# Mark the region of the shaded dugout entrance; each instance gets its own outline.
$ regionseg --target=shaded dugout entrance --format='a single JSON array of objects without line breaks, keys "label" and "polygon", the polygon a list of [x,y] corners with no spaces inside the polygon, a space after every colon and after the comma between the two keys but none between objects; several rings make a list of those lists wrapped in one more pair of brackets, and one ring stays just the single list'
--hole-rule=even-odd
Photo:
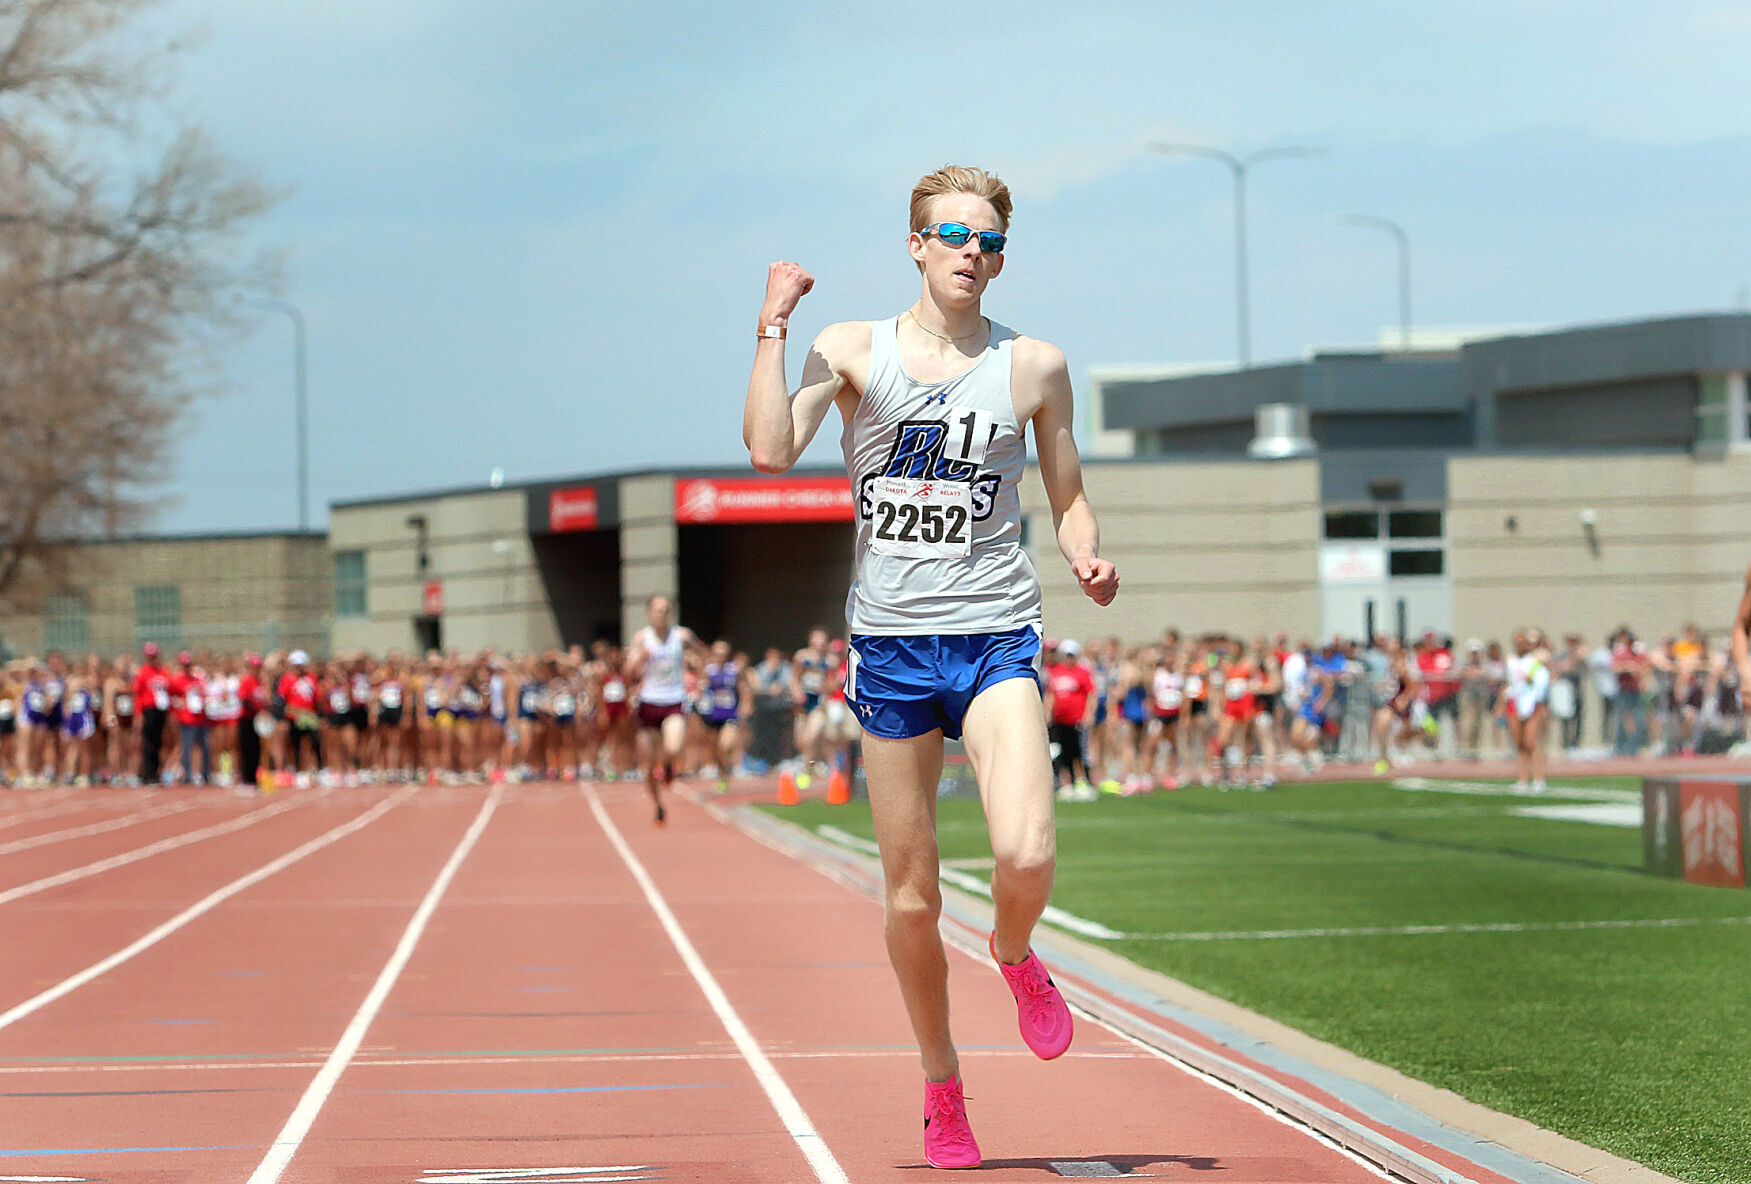
[{"label": "shaded dugout entrance", "polygon": [[767,646],[777,646],[788,654],[804,644],[809,627],[822,624],[839,637],[845,633],[844,600],[851,581],[854,551],[849,482],[840,477],[735,478],[689,479],[676,482],[678,592],[683,623],[708,642],[721,637],[756,659]]},{"label": "shaded dugout entrance", "polygon": [[848,525],[807,523],[799,524],[694,525],[678,527],[679,590],[684,623],[707,642],[722,637],[757,660],[766,646],[778,646],[788,654],[804,644],[809,627],[822,624],[837,636],[844,636],[844,604],[852,573],[854,535]]},{"label": "shaded dugout entrance", "polygon": [[529,497],[530,542],[536,573],[554,618],[562,647],[588,646],[598,639],[620,644],[622,585],[617,489],[610,483],[538,488]]}]

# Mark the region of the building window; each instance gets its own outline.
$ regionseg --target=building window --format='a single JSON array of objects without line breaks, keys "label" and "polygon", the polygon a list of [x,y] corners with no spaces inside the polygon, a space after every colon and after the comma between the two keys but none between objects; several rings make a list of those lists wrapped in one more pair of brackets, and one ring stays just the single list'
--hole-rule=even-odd
[{"label": "building window", "polygon": [[1438,510],[1409,510],[1405,511],[1393,511],[1388,514],[1388,528],[1390,537],[1414,539],[1440,539],[1443,532],[1442,512]]},{"label": "building window", "polygon": [[1731,434],[1728,376],[1724,374],[1706,374],[1701,376],[1698,385],[1695,444],[1699,446],[1723,446],[1729,441]]},{"label": "building window", "polygon": [[138,643],[153,642],[172,648],[181,646],[182,620],[180,594],[180,585],[145,585],[134,587],[135,634]]},{"label": "building window", "polygon": [[81,652],[89,649],[89,618],[84,594],[75,590],[48,595],[44,602],[43,646],[45,650],[55,650]]},{"label": "building window", "polygon": [[1329,512],[1325,514],[1324,537],[1328,539],[1371,539],[1379,537],[1379,513],[1373,510],[1357,511]]},{"label": "building window", "polygon": [[365,555],[362,550],[333,552],[335,601],[335,614],[341,617],[362,617],[367,615]]},{"label": "building window", "polygon": [[1393,550],[1389,557],[1389,575],[1394,576],[1440,576],[1444,570],[1444,551],[1430,549],[1426,550]]}]

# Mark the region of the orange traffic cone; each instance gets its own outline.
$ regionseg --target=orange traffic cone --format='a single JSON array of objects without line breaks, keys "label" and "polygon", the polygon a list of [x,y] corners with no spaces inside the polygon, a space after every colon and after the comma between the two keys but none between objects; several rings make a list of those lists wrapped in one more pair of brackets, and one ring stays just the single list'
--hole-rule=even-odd
[{"label": "orange traffic cone", "polygon": [[852,791],[850,778],[844,770],[835,770],[830,777],[825,801],[830,805],[843,805],[849,803],[852,797]]},{"label": "orange traffic cone", "polygon": [[787,806],[798,804],[799,798],[797,782],[794,774],[790,769],[785,769],[780,772],[778,783],[777,799],[778,805]]}]

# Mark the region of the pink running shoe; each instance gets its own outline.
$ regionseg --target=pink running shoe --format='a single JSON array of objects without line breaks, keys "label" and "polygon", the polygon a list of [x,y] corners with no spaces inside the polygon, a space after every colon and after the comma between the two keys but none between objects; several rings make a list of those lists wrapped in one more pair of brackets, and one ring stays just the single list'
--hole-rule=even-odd
[{"label": "pink running shoe", "polygon": [[924,1131],[926,1159],[931,1167],[941,1169],[962,1169],[979,1167],[982,1155],[968,1124],[962,1085],[957,1075],[941,1083],[926,1081],[926,1108]]},{"label": "pink running shoe", "polygon": [[1023,962],[1014,966],[1003,963],[995,954],[994,931],[988,944],[991,953],[1017,1002],[1019,1029],[1024,1042],[1037,1057],[1046,1060],[1057,1058],[1069,1048],[1073,1036],[1073,1022],[1068,1006],[1043,965],[1031,949]]}]

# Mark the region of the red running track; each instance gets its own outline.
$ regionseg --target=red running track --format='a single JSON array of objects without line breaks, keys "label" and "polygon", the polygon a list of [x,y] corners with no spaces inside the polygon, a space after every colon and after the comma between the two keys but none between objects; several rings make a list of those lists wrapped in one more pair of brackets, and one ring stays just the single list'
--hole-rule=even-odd
[{"label": "red running track", "polygon": [[[0,895],[233,821],[251,822],[0,902],[0,1180],[99,1180],[121,1184],[484,1184],[568,1181],[918,1181],[936,1176],[921,1160],[921,1074],[883,948],[878,903],[679,799],[666,829],[653,828],[642,789],[547,784],[463,789],[356,789],[245,800],[215,793],[86,793],[77,808],[0,828],[0,845],[188,801],[186,808],[0,855]],[[974,1127],[987,1157],[981,1179],[1018,1182],[1099,1176],[1280,1184],[1377,1181],[1381,1174],[1278,1117],[1084,1018],[1070,1054],[1041,1064],[1020,1045],[1009,993],[990,965],[954,952],[950,982]],[[37,795],[8,795],[0,815],[38,808]]]}]

